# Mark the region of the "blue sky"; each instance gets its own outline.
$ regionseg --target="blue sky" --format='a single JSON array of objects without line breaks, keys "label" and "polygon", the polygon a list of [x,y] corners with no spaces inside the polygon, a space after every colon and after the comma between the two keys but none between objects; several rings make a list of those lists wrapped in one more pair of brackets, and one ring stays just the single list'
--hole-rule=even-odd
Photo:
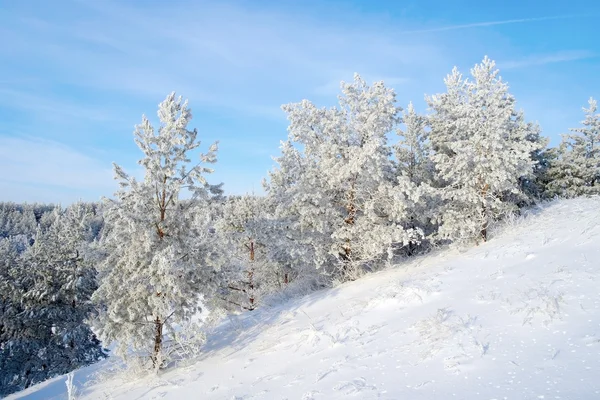
[{"label": "blue sky", "polygon": [[158,103],[172,90],[188,98],[204,149],[215,140],[220,140],[219,161],[209,182],[224,182],[227,193],[261,192],[261,183],[279,152],[279,141],[286,139],[286,118],[279,105],[307,98],[322,106],[334,105],[340,80],[350,80],[356,71],[369,81],[382,79],[396,90],[400,106],[413,101],[418,111],[425,111],[424,94],[443,92],[443,78],[456,65],[464,74],[485,55],[495,60],[528,119],[540,122],[545,134],[556,144],[561,134],[584,118],[581,110],[590,96],[600,97],[600,46],[597,33],[600,5],[595,1],[506,1],[498,2],[422,1],[222,1],[92,0],[22,1],[0,0],[0,171],[0,200],[60,202],[67,203],[78,199],[95,200],[115,192],[111,162],[117,162],[127,170],[139,174],[137,162],[141,155],[133,141],[133,127],[145,112],[154,122]]}]

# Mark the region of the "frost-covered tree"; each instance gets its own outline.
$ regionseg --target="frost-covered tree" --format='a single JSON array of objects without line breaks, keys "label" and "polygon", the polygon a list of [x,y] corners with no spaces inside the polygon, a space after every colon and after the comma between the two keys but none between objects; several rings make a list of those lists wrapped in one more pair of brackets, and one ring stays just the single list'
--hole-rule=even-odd
[{"label": "frost-covered tree", "polygon": [[413,182],[417,184],[425,182],[429,183],[433,181],[434,175],[434,165],[430,158],[430,145],[428,141],[427,122],[427,118],[421,115],[416,112],[412,103],[409,103],[408,107],[403,112],[402,121],[404,125],[404,129],[400,129],[396,132],[400,138],[399,142],[394,146],[394,151],[398,166],[399,171],[404,174]]},{"label": "frost-covered tree", "polygon": [[10,203],[0,203],[0,237],[5,237],[21,235],[32,236],[35,234],[37,227],[37,221],[35,213],[35,205],[22,205],[8,202]]},{"label": "frost-covered tree", "polygon": [[[93,316],[95,309],[91,301],[91,297],[97,287],[96,272],[92,245],[95,238],[94,223],[94,215],[89,205],[79,202],[64,209],[57,208],[55,221],[47,231],[36,237],[35,242],[30,251],[33,260],[28,264],[40,274],[37,284],[43,281],[43,285],[34,292],[27,295],[37,303],[46,301],[53,306],[44,311],[45,315],[53,324],[52,330],[68,360],[62,370],[71,370],[96,361],[104,355],[98,339],[84,322]],[[53,367],[59,367],[59,362],[54,362]]]},{"label": "frost-covered tree", "polygon": [[587,117],[582,122],[582,127],[571,129],[572,134],[563,135],[563,139],[557,150],[557,157],[552,163],[549,173],[552,180],[549,185],[549,189],[552,194],[568,197],[596,194],[600,194],[600,113],[597,113],[597,101],[590,97],[589,102],[589,108],[582,108]]},{"label": "frost-covered tree", "polygon": [[393,243],[408,243],[416,233],[395,223],[395,208],[393,189],[394,169],[386,136],[399,120],[394,91],[385,87],[382,81],[369,86],[356,74],[353,84],[343,83],[338,108],[318,108],[308,100],[283,106],[290,122],[287,141],[282,144],[282,155],[277,159],[278,167],[271,172],[268,193],[277,208],[277,216],[284,220],[295,258],[299,258],[318,268],[322,267],[336,279],[344,280],[356,278],[365,268],[370,268],[390,255]]},{"label": "frost-covered tree", "polygon": [[269,258],[273,250],[272,221],[269,214],[269,210],[266,198],[250,195],[229,197],[222,210],[223,215],[216,224],[216,228],[224,243],[226,250],[227,266],[221,269],[225,272],[224,283],[225,301],[245,310],[255,310],[262,296],[281,288],[285,281],[285,272],[277,263]]},{"label": "frost-covered tree", "polygon": [[23,292],[19,286],[19,281],[23,273],[20,261],[20,255],[29,245],[29,238],[22,235],[4,238],[0,238],[0,397],[16,391],[21,390],[31,383],[23,367],[24,355],[27,355],[27,350],[19,339],[24,334],[20,320],[24,312],[22,305],[22,296]]},{"label": "frost-covered tree", "polygon": [[[207,203],[216,195],[221,193],[220,185],[209,185],[204,176],[213,171],[205,165],[216,162],[217,143],[211,145],[206,154],[200,154],[198,161],[191,162],[190,153],[198,148],[197,131],[186,128],[192,117],[188,104],[172,93],[159,105],[158,114],[160,125],[156,130],[145,116],[134,131],[135,141],[145,156],[138,162],[146,170],[142,182],[129,175],[118,164],[113,166],[121,187],[114,200],[107,200],[105,212],[106,227],[103,235],[102,246],[105,257],[99,266],[101,282],[92,299],[101,307],[97,325],[101,338],[105,343],[118,342],[117,352],[124,357],[131,351],[150,359],[154,368],[161,368],[169,350],[164,348],[163,336],[173,337],[177,326],[186,322],[200,309],[202,296],[211,297],[218,286],[216,269],[211,261],[213,252]],[[191,195],[191,199],[181,198],[186,192]]]},{"label": "frost-covered tree", "polygon": [[531,143],[532,147],[530,157],[534,164],[530,175],[520,177],[520,186],[522,193],[518,195],[521,199],[514,200],[522,205],[527,205],[541,199],[547,198],[547,186],[549,182],[548,171],[553,154],[547,147],[550,140],[542,135],[540,126],[536,123],[526,122],[525,123],[523,113],[519,113],[518,118],[526,132],[525,140]]},{"label": "frost-covered tree", "polygon": [[[431,151],[427,129],[427,118],[415,111],[413,104],[409,103],[407,109],[403,111],[402,121],[405,129],[396,130],[400,140],[394,147],[394,152],[396,160],[397,178],[395,189],[399,197],[396,202],[406,215],[405,220],[398,221],[406,228],[413,229],[420,229],[426,237],[435,231],[435,227],[432,223],[437,207],[437,196],[433,188],[435,177],[435,170],[431,155]],[[405,249],[408,255],[414,254],[418,243],[425,244],[417,237],[418,240],[409,242]]]},{"label": "frost-covered tree", "polygon": [[493,61],[485,57],[482,63],[477,65],[471,70],[472,80],[464,79],[456,67],[445,80],[447,92],[426,98],[432,113],[429,120],[431,128],[430,139],[435,152],[433,159],[440,178],[444,183],[441,194],[445,202],[441,212],[441,225],[439,233],[442,238],[458,241],[487,240],[488,225],[495,219],[512,208],[514,204],[504,201],[508,193],[519,194],[519,179],[532,173],[531,153],[535,147],[526,138],[528,132],[515,109],[515,99],[508,91],[508,85],[501,79]]},{"label": "frost-covered tree", "polygon": [[329,284],[329,280],[322,281],[319,267],[324,264],[315,262],[316,258],[316,249],[310,243],[318,235],[310,229],[303,229],[298,213],[299,207],[290,208],[285,205],[294,205],[299,199],[293,199],[293,188],[302,177],[306,170],[306,161],[289,140],[281,144],[281,156],[277,159],[278,167],[269,173],[269,180],[264,179],[263,184],[265,190],[268,194],[267,203],[272,211],[274,222],[271,226],[273,232],[271,245],[275,252],[274,260],[281,266],[286,269],[284,280],[286,284],[293,280],[297,284],[312,286],[313,289]]},{"label": "frost-covered tree", "polygon": [[58,207],[52,213],[53,221],[46,230],[39,228],[32,244],[24,237],[6,239],[3,253],[6,258],[2,280],[10,296],[1,300],[5,306],[0,319],[0,371],[7,380],[2,382],[3,387],[20,389],[56,375],[62,374],[97,361],[105,356],[99,341],[84,321],[92,316],[94,310],[90,300],[92,293],[96,289],[95,270],[89,258],[89,247],[93,236],[90,221],[91,215],[83,204],[78,203],[64,210]]}]

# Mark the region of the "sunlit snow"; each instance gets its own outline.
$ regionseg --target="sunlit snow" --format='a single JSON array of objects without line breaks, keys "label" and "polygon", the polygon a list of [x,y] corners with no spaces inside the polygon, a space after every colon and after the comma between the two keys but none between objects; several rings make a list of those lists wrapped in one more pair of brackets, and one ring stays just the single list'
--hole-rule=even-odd
[{"label": "sunlit snow", "polygon": [[[93,383],[93,374],[106,368],[106,362],[77,371],[75,377],[80,399],[306,399],[591,399],[600,398],[600,298],[598,291],[600,280],[600,197],[589,199],[561,200],[529,212],[526,217],[510,223],[494,233],[489,242],[466,251],[444,250],[340,286],[282,304],[268,307],[227,320],[209,336],[203,355],[197,361],[137,380],[116,377]],[[61,376],[7,398],[66,399],[65,378]]]}]

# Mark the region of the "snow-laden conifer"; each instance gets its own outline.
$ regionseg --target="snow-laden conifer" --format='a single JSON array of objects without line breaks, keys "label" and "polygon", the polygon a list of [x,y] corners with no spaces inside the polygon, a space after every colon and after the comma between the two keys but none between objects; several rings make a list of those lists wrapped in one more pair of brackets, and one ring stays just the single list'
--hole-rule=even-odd
[{"label": "snow-laden conifer", "polygon": [[549,185],[549,189],[552,194],[567,197],[596,194],[600,193],[600,113],[597,113],[597,101],[590,97],[588,108],[582,108],[586,115],[581,127],[571,129],[572,134],[563,135],[563,139],[557,150],[557,159],[553,161],[549,173],[552,180]]},{"label": "snow-laden conifer", "polygon": [[[90,299],[97,286],[95,265],[93,266],[91,244],[95,237],[91,224],[93,216],[88,205],[81,203],[76,203],[63,210],[57,207],[55,221],[48,230],[36,236],[35,241],[29,252],[31,259],[25,259],[37,276],[35,289],[28,292],[26,297],[32,299],[34,303],[47,302],[48,306],[44,311],[44,315],[52,325],[53,335],[59,341],[58,346],[64,346],[67,360],[61,373],[95,362],[103,355],[100,343],[90,329],[84,322],[94,315],[94,307]],[[59,361],[54,361],[52,366],[59,368]]]},{"label": "snow-laden conifer", "polygon": [[445,201],[441,214],[440,237],[458,241],[486,240],[488,227],[492,221],[511,209],[515,205],[502,200],[510,193],[519,194],[519,178],[531,174],[533,163],[531,153],[534,147],[526,138],[528,131],[521,122],[515,109],[515,99],[508,91],[508,85],[501,79],[493,61],[486,57],[471,70],[472,79],[465,79],[456,67],[445,80],[447,92],[426,98],[431,109],[430,122],[431,130],[430,137],[434,152],[433,158],[440,178],[444,184],[442,195]]},{"label": "snow-laden conifer", "polygon": [[270,258],[276,240],[272,234],[272,221],[270,217],[266,198],[250,195],[229,197],[222,210],[223,216],[218,220],[216,227],[226,249],[226,255],[227,263],[222,270],[225,274],[224,300],[230,304],[245,310],[254,310],[264,295],[282,288],[285,282],[285,272],[279,265]]},{"label": "snow-laden conifer", "polygon": [[434,165],[430,158],[430,145],[428,141],[427,122],[427,118],[423,115],[418,114],[415,110],[412,101],[403,112],[402,117],[404,128],[397,131],[399,137],[399,141],[394,147],[394,151],[398,166],[400,172],[404,174],[413,182],[417,184],[425,182],[429,183],[432,182],[434,175]]},{"label": "snow-laden conifer", "polygon": [[0,203],[0,238],[5,237],[21,235],[31,236],[35,233],[37,226],[37,222],[35,213],[36,209],[35,205],[24,205],[8,202],[4,203]]},{"label": "snow-laden conifer", "polygon": [[56,375],[62,374],[97,361],[105,355],[99,341],[85,322],[95,312],[90,299],[96,287],[95,269],[89,258],[89,248],[92,238],[89,209],[83,204],[77,203],[64,210],[57,206],[48,217],[52,216],[52,222],[46,229],[38,228],[32,243],[25,238],[13,237],[6,239],[0,250],[4,259],[0,291],[8,295],[1,300],[3,310],[0,315],[0,374],[7,379],[2,381],[1,390],[20,389]]},{"label": "snow-laden conifer", "polygon": [[394,170],[390,156],[391,150],[385,135],[392,131],[399,119],[394,92],[381,82],[368,86],[357,74],[352,84],[343,83],[338,108],[318,108],[308,100],[283,106],[289,118],[288,140],[282,144],[282,155],[277,159],[278,167],[272,172],[268,192],[278,209],[278,216],[288,220],[287,227],[295,257],[303,259],[317,268],[323,267],[337,279],[353,279],[366,268],[371,268],[391,254],[392,244],[397,243],[408,244],[415,232],[395,223],[394,214],[395,208],[393,188]]},{"label": "snow-laden conifer", "polygon": [[[397,217],[397,223],[401,224],[408,229],[419,229],[426,237],[436,231],[432,221],[437,210],[438,196],[432,186],[435,182],[435,170],[431,155],[431,146],[428,139],[427,118],[423,115],[418,114],[415,110],[413,104],[409,103],[408,107],[403,111],[402,118],[404,129],[396,130],[400,140],[394,147],[397,180],[394,189],[396,196],[396,209],[400,211]],[[405,251],[409,256],[415,252],[420,242],[423,246],[425,242],[418,236],[405,247]]]},{"label": "snow-laden conifer", "polygon": [[[197,131],[186,128],[193,115],[186,102],[172,93],[159,105],[158,114],[160,124],[156,130],[145,116],[135,130],[135,142],[144,154],[139,163],[145,170],[144,179],[140,181],[129,175],[115,163],[114,170],[121,187],[113,200],[108,200],[104,213],[106,226],[102,243],[105,258],[100,265],[101,283],[93,298],[101,309],[97,325],[102,339],[105,343],[118,342],[117,352],[125,357],[130,351],[149,357],[154,368],[161,368],[170,350],[164,348],[164,336],[172,337],[179,325],[187,322],[199,309],[202,296],[211,297],[218,285],[216,269],[211,262],[213,250],[207,204],[212,197],[221,192],[220,185],[210,185],[204,176],[213,171],[205,165],[216,162],[217,143],[211,145],[207,153],[191,156],[198,148]],[[191,199],[182,198],[187,193],[191,194]]]},{"label": "snow-laden conifer", "polygon": [[547,198],[547,186],[549,182],[548,170],[554,153],[548,147],[549,139],[541,135],[541,128],[537,123],[525,122],[523,113],[519,113],[518,117],[527,133],[525,139],[533,145],[530,157],[533,162],[532,172],[531,174],[520,177],[520,187],[523,194],[518,196],[523,200],[516,200],[522,205],[528,205],[538,200]]}]

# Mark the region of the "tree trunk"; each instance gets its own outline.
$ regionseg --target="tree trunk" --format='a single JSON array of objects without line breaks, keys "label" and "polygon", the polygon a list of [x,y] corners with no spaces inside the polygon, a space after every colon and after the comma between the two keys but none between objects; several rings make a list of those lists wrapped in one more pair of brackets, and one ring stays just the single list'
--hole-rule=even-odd
[{"label": "tree trunk", "polygon": [[256,300],[254,296],[254,240],[250,240],[250,245],[248,248],[250,251],[250,267],[248,270],[248,301],[250,304],[249,309],[253,311],[255,307],[254,302]]},{"label": "tree trunk", "polygon": [[[161,367],[160,353],[162,349],[162,334],[164,321],[163,321],[157,316],[154,322],[155,326],[154,349],[152,358],[153,366],[156,369],[162,368]],[[157,233],[161,241],[164,239],[165,233],[162,224],[165,220],[166,214],[166,195],[167,197],[166,187],[167,177],[163,176],[163,183],[162,192],[160,196],[157,189],[157,199],[159,204],[160,214],[160,222],[156,224]],[[157,296],[165,295],[158,291]]]},{"label": "tree trunk", "polygon": [[487,194],[489,189],[489,184],[485,184],[482,189],[481,191],[482,199],[483,199],[482,204],[482,213],[483,219],[481,228],[480,232],[480,236],[485,243],[487,240],[487,229],[489,222],[487,213],[488,213],[486,201]]},{"label": "tree trunk", "polygon": [[254,285],[253,280],[254,268],[255,254],[254,241],[250,241],[250,268],[248,272],[249,286],[249,304],[250,304],[249,308],[254,311],[255,306]]},{"label": "tree trunk", "polygon": [[[414,244],[412,240],[410,240],[407,247],[407,252],[408,256],[412,256],[413,255],[416,248],[416,245]],[[411,215],[410,220],[409,229],[413,229],[414,230],[416,226],[414,222],[414,217],[412,216]]]},{"label": "tree trunk", "polygon": [[[355,184],[355,178],[351,181],[350,190],[348,195],[346,207],[347,216],[344,221],[348,225],[354,225],[357,211],[356,203]],[[350,275],[350,267],[352,248],[351,243],[349,238],[345,240],[345,245],[342,246],[343,253],[341,255],[343,262],[342,268],[342,272],[346,279],[348,279],[348,275]]]},{"label": "tree trunk", "polygon": [[167,207],[166,198],[167,195],[166,188],[167,177],[165,176],[163,180],[162,196],[158,194],[158,189],[156,194],[159,205],[160,213],[160,223],[156,223],[157,232],[160,239],[162,240],[165,235],[165,233],[161,224],[161,223],[165,221],[166,213],[166,205]]},{"label": "tree trunk", "polygon": [[25,389],[29,388],[32,382],[32,381],[29,377],[31,370],[27,370],[25,374],[25,378],[24,389]]},{"label": "tree trunk", "polygon": [[[487,240],[487,221],[484,221],[480,233],[480,235],[483,241],[486,242]],[[486,210],[486,207],[484,203],[483,208],[484,214]]]},{"label": "tree trunk", "polygon": [[157,316],[154,322],[155,324],[154,352],[152,359],[154,368],[159,368],[162,366],[157,364],[160,362],[159,355],[162,349],[162,333],[163,323],[158,316]]}]

